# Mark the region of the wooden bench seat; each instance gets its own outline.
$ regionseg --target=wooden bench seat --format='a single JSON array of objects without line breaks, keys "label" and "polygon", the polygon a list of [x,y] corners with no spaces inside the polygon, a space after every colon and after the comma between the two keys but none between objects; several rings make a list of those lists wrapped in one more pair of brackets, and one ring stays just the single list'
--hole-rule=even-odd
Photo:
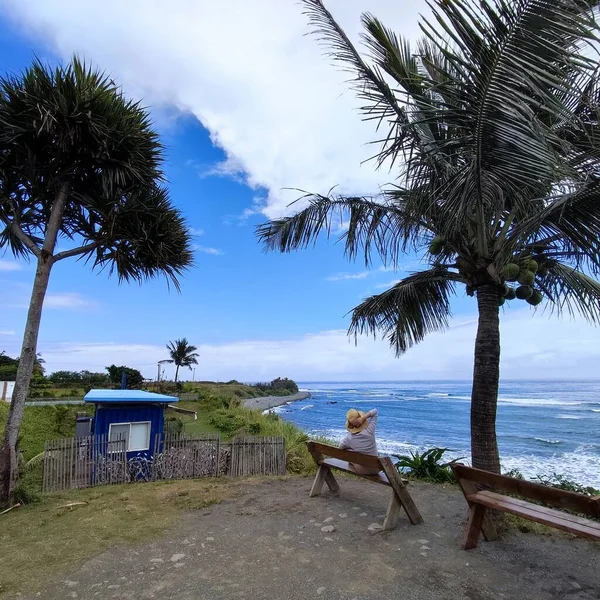
[{"label": "wooden bench seat", "polygon": [[538,505],[516,498],[509,497],[490,491],[481,491],[466,497],[468,501],[486,506],[491,509],[503,511],[532,521],[584,537],[600,541],[600,522],[596,522],[562,511]]},{"label": "wooden bench seat", "polygon": [[[488,541],[497,538],[492,522],[487,518],[486,511],[491,509],[511,514],[585,538],[600,541],[600,522],[564,511],[569,510],[594,518],[600,518],[600,497],[592,497],[539,484],[496,474],[455,463],[452,467],[470,508],[467,530],[463,547],[468,550],[477,547],[480,531]],[[539,502],[549,506],[540,505]]]},{"label": "wooden bench seat", "polygon": [[[309,441],[307,447],[318,467],[317,473],[310,492],[311,497],[318,496],[321,492],[324,483],[326,483],[331,491],[337,493],[339,490],[339,486],[333,474],[332,469],[339,470],[376,483],[385,485],[392,488],[392,497],[389,504],[384,523],[384,530],[394,529],[397,525],[401,507],[404,509],[412,524],[422,523],[423,520],[405,485],[405,481],[401,479],[390,458],[373,456],[341,449],[325,444]],[[359,465],[379,470],[378,474],[364,474],[357,471],[354,465]]]}]

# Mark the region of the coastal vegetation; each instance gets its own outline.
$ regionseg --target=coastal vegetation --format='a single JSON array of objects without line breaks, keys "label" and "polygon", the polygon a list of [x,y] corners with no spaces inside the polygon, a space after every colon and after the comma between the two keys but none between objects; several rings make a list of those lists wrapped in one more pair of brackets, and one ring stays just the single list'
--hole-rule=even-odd
[{"label": "coastal vegetation", "polygon": [[[515,305],[547,308],[548,312],[581,317],[597,325],[600,320],[600,242],[597,235],[600,225],[600,156],[596,134],[600,112],[598,64],[593,47],[600,30],[594,16],[595,3],[561,0],[550,2],[489,2],[432,0],[433,20],[420,22],[425,36],[414,44],[368,13],[362,16],[366,53],[360,53],[321,0],[303,0],[304,7],[330,59],[350,73],[366,118],[379,126],[377,166],[392,169],[397,180],[378,194],[365,196],[307,194],[300,199],[300,209],[291,216],[270,221],[259,227],[257,235],[267,250],[288,252],[314,245],[320,236],[336,236],[341,222],[348,228],[338,237],[350,261],[361,258],[369,268],[376,259],[399,274],[400,280],[386,291],[366,299],[352,310],[349,334],[383,334],[399,356],[431,333],[449,328],[452,296],[462,292],[475,299],[478,313],[471,401],[471,450],[473,467],[500,473],[500,460],[495,433],[500,367],[500,312]],[[402,266],[406,260],[420,259],[424,269],[408,274]]]},{"label": "coastal vegetation", "polygon": [[[152,126],[148,111],[139,104],[127,99],[113,79],[74,58],[68,65],[52,68],[37,60],[21,74],[4,76],[0,81],[0,184],[2,192],[0,207],[0,248],[20,259],[33,259],[36,269],[12,399],[0,449],[0,503],[6,502],[12,495],[17,473],[17,446],[24,407],[34,366],[44,301],[53,267],[62,260],[77,258],[98,269],[117,276],[118,280],[142,282],[162,275],[178,289],[178,278],[192,263],[192,249],[189,229],[180,211],[173,205],[163,184],[163,148]],[[59,242],[65,249],[57,250]]]}]

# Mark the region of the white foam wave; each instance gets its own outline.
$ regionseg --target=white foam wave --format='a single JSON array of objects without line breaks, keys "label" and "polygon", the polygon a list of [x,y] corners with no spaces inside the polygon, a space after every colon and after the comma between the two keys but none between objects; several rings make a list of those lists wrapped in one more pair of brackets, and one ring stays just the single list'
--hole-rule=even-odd
[{"label": "white foam wave", "polygon": [[564,419],[579,420],[585,418],[581,416],[569,415],[559,415],[554,418],[559,419]]},{"label": "white foam wave", "polygon": [[562,441],[560,440],[555,440],[544,438],[535,437],[534,439],[537,441],[547,444],[551,444],[553,445],[562,443]]},{"label": "white foam wave", "polygon": [[300,409],[301,411],[309,409],[314,407],[313,403],[308,405],[304,406]]},{"label": "white foam wave", "polygon": [[591,409],[591,412],[598,413],[600,413],[600,409]]},{"label": "white foam wave", "polygon": [[429,397],[448,397],[451,395],[448,393],[430,393],[426,395]]}]

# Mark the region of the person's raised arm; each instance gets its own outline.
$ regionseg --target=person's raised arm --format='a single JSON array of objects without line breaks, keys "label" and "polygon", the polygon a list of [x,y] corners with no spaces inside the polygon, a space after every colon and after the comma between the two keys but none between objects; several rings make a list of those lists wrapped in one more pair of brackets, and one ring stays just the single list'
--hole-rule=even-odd
[{"label": "person's raised arm", "polygon": [[373,409],[364,415],[365,421],[368,417],[370,419],[369,424],[367,428],[373,430],[374,430],[377,422],[377,417],[378,413],[377,409]]}]

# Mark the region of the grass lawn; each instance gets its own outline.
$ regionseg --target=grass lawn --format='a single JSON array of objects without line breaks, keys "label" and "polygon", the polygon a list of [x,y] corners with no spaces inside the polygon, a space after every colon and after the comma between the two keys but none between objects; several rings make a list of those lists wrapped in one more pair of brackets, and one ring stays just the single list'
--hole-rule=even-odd
[{"label": "grass lawn", "polygon": [[210,411],[203,407],[201,403],[190,401],[181,401],[176,404],[176,407],[197,412],[197,421],[193,417],[175,411],[167,409],[165,418],[174,417],[182,421],[184,425],[184,432],[187,434],[203,434],[218,433],[217,429],[209,423]]},{"label": "grass lawn", "polygon": [[[99,487],[43,496],[43,501],[15,509],[0,517],[0,594],[34,591],[55,577],[64,576],[88,559],[113,546],[133,543],[157,536],[174,524],[182,511],[202,509],[236,494],[241,482],[227,478],[206,478],[202,479]],[[74,502],[88,503],[70,508],[64,506]]]},{"label": "grass lawn", "polygon": [[[44,444],[46,440],[73,436],[75,431],[75,421],[76,413],[83,412],[93,415],[93,407],[87,405],[65,406],[58,407],[50,406],[37,406],[26,404],[20,432],[21,440],[19,447],[23,451],[26,461],[44,450]],[[9,408],[8,403],[0,403],[0,432],[3,431]]]}]

